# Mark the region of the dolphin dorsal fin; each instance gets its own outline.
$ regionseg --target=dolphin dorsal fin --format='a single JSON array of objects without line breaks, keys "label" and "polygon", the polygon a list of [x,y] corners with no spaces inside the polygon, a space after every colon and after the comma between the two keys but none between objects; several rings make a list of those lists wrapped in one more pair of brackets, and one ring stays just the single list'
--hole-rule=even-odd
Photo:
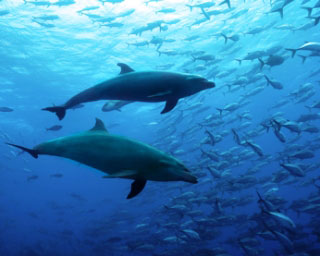
[{"label": "dolphin dorsal fin", "polygon": [[131,73],[129,72],[134,72],[134,69],[133,69],[126,64],[122,63],[118,63],[117,65],[121,68],[121,70],[119,74],[121,75],[122,74]]},{"label": "dolphin dorsal fin", "polygon": [[103,131],[108,132],[107,129],[106,129],[104,124],[102,120],[98,118],[96,118],[96,122],[93,128],[89,130],[92,131]]}]

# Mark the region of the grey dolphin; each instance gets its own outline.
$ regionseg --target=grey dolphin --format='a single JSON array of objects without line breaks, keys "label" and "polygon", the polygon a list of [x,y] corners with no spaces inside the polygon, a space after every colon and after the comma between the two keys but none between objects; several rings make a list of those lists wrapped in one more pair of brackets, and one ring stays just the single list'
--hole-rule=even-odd
[{"label": "grey dolphin", "polygon": [[166,101],[165,108],[162,110],[161,115],[170,111],[176,106],[179,99],[185,97],[190,96],[200,91],[215,87],[214,83],[209,81],[202,77],[194,75],[170,72],[156,71],[148,71],[136,72],[126,64],[118,63],[121,68],[121,71],[119,75],[94,86],[81,92],[70,99],[64,104],[60,106],[49,107],[42,109],[44,110],[56,113],[60,121],[64,118],[67,109],[69,109],[76,105],[87,102],[102,100],[123,100],[130,101],[153,102],[159,102]]},{"label": "grey dolphin", "polygon": [[42,143],[31,149],[9,143],[6,144],[16,147],[31,154],[34,158],[38,158],[38,155],[52,155],[70,159],[81,163],[99,170],[110,175],[103,178],[120,178],[133,179],[134,181],[131,186],[131,190],[127,198],[131,198],[142,192],[147,180],[156,181],[183,181],[191,183],[197,183],[197,178],[191,174],[185,166],[179,161],[173,157],[146,144],[123,137],[109,134],[106,129],[103,123],[100,119],[96,119],[96,124],[91,130],[70,136],[62,137]]}]

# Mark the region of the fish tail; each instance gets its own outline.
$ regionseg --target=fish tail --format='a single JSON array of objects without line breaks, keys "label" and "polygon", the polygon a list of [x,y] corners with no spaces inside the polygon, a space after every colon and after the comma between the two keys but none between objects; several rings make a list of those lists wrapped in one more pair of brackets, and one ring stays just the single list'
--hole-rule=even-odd
[{"label": "fish tail", "polygon": [[210,20],[210,17],[204,9],[205,8],[201,8],[201,10],[204,16],[209,20]]},{"label": "fish tail", "polygon": [[306,63],[305,62],[307,58],[307,56],[299,55],[297,56],[300,57],[302,59],[302,63]]},{"label": "fish tail", "polygon": [[297,49],[285,48],[285,50],[293,52],[292,53],[292,58],[295,56]]},{"label": "fish tail", "polygon": [[312,17],[311,16],[311,15],[313,8],[311,7],[300,7],[303,9],[307,11],[308,13],[307,19],[308,18]]},{"label": "fish tail", "polygon": [[258,59],[260,63],[260,70],[262,70],[262,69],[265,64],[265,62],[260,58],[258,58]]},{"label": "fish tail", "polygon": [[236,59],[234,60],[239,62],[239,65],[241,65],[242,61],[241,59]]},{"label": "fish tail", "polygon": [[7,143],[6,144],[20,149],[28,153],[35,158],[39,158],[38,157],[39,152],[37,150],[31,149],[21,146],[15,144]]},{"label": "fish tail", "polygon": [[283,8],[285,7],[281,7],[281,9],[280,7],[278,11],[279,13],[282,20],[284,15],[283,12]]},{"label": "fish tail", "polygon": [[230,0],[225,0],[218,5],[220,5],[227,4],[229,9],[231,8]]},{"label": "fish tail", "polygon": [[312,107],[308,106],[305,106],[311,113]]},{"label": "fish tail", "polygon": [[264,76],[267,81],[267,85],[271,84],[270,83],[270,79],[266,76],[268,75],[264,75]]},{"label": "fish tail", "polygon": [[193,8],[193,6],[189,5],[185,5],[188,6],[190,9],[191,12]]},{"label": "fish tail", "polygon": [[216,108],[219,112],[221,117],[222,113],[223,109],[217,108]]},{"label": "fish tail", "polygon": [[316,17],[311,17],[309,18],[314,19],[314,26],[315,26],[319,23],[320,19],[320,16]]},{"label": "fish tail", "polygon": [[221,36],[224,37],[225,41],[225,45],[227,42],[228,38],[225,34],[221,33]]},{"label": "fish tail", "polygon": [[53,106],[55,107],[50,107],[44,108],[41,110],[52,112],[56,114],[60,121],[61,120],[64,118],[64,117],[66,113],[66,108],[62,106]]}]

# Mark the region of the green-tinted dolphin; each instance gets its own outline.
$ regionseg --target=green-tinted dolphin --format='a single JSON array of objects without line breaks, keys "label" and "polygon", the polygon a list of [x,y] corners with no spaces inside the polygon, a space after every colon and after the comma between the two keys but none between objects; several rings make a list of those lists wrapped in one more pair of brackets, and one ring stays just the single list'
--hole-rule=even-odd
[{"label": "green-tinted dolphin", "polygon": [[197,183],[196,177],[192,175],[184,165],[176,159],[146,144],[132,140],[127,138],[109,134],[101,120],[96,119],[96,124],[91,130],[69,136],[59,138],[39,144],[32,149],[9,143],[6,144],[19,148],[29,153],[36,158],[41,154],[48,155],[58,156],[71,159],[99,170],[110,175],[105,178],[120,178],[133,179],[134,181],[131,186],[131,190],[127,198],[131,198],[142,192],[147,180],[158,181],[184,181],[192,183]]},{"label": "green-tinted dolphin", "polygon": [[166,101],[165,107],[161,113],[166,113],[172,110],[176,105],[179,99],[185,97],[189,96],[206,89],[212,88],[216,85],[202,77],[194,75],[170,72],[156,71],[152,71],[136,72],[126,64],[118,63],[121,68],[121,71],[119,75],[111,79],[105,81],[81,92],[70,99],[64,104],[60,106],[49,107],[42,109],[44,110],[56,113],[56,114],[61,121],[64,117],[67,109],[69,109],[76,105],[87,102],[102,100],[121,100],[130,101],[153,102],[159,102]]}]

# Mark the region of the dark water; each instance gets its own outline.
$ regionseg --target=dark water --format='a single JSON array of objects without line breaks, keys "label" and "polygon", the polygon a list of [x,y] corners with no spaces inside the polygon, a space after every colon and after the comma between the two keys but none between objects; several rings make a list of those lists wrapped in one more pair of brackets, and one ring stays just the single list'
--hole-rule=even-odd
[{"label": "dark water", "polygon": [[[80,0],[60,2],[1,0],[0,5],[0,105],[1,109],[0,216],[0,255],[226,255],[320,255],[320,243],[319,118],[320,52],[319,1],[231,1],[231,9],[225,3],[175,0],[149,2],[125,0],[119,3]],[[96,116],[103,120],[110,133],[128,137],[146,143],[174,156],[185,164],[198,179],[198,184],[179,182],[148,182],[141,194],[130,200],[126,199],[132,181],[123,179],[102,179],[103,173],[81,164],[52,156],[41,156],[37,159],[4,144],[8,142],[31,147],[45,141],[87,130],[93,127]],[[216,87],[180,100],[177,106],[169,113],[161,115],[164,103],[138,102],[122,107],[121,111],[101,112],[104,101],[88,103],[83,108],[68,110],[67,116],[61,121],[41,108],[62,104],[76,93],[119,74],[118,62],[126,63],[137,71],[158,70],[198,74],[215,83]],[[291,49],[297,49],[307,42],[313,42],[295,53],[293,59]],[[238,134],[240,142],[233,137],[232,129]],[[314,7],[309,15],[304,7]],[[298,120],[304,114],[311,120]],[[265,76],[272,80],[273,86],[268,84]],[[279,164],[291,165],[286,169]],[[283,18],[279,15],[283,7]]]}]

